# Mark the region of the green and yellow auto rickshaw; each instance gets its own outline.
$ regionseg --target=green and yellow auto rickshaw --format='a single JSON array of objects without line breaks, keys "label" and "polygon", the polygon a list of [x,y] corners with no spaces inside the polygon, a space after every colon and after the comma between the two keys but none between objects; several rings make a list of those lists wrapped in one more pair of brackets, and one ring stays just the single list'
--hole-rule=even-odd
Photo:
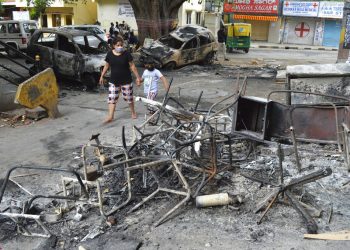
[{"label": "green and yellow auto rickshaw", "polygon": [[247,23],[231,23],[225,25],[227,30],[227,34],[226,45],[228,52],[232,52],[233,49],[242,50],[246,53],[250,52],[249,51],[251,38],[251,24]]}]

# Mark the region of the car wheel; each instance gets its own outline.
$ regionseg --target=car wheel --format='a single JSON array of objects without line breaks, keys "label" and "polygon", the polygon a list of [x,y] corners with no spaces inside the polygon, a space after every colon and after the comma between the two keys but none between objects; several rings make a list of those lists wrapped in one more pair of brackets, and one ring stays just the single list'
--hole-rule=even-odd
[{"label": "car wheel", "polygon": [[96,77],[92,74],[85,74],[82,78],[82,83],[86,86],[88,90],[92,90],[96,88],[98,84],[98,81]]},{"label": "car wheel", "polygon": [[249,48],[247,48],[243,50],[245,51],[243,52],[248,53],[249,52]]},{"label": "car wheel", "polygon": [[164,67],[165,70],[172,70],[176,68],[176,63],[174,62],[171,62],[167,63]]},{"label": "car wheel", "polygon": [[[14,58],[18,56],[16,55],[18,55],[16,51],[10,49],[6,49],[6,53],[7,53],[9,57]],[[10,46],[16,49],[18,49],[17,45],[15,44],[7,44]]]},{"label": "car wheel", "polygon": [[204,61],[204,65],[205,64],[209,65],[214,63],[215,52],[211,51],[213,52],[208,53]]}]

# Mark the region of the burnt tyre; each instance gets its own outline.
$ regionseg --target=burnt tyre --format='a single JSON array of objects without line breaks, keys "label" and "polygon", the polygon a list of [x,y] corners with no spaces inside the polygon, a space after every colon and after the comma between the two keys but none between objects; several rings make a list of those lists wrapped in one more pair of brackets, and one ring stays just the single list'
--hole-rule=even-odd
[{"label": "burnt tyre", "polygon": [[205,65],[209,65],[214,63],[215,52],[211,51],[213,52],[208,53],[204,60],[204,62],[203,62]]},{"label": "burnt tyre", "polygon": [[97,76],[96,76],[93,74],[84,74],[83,78],[82,76],[82,81],[83,85],[85,85],[86,86],[88,90],[94,90],[98,85],[98,80]]},{"label": "burnt tyre", "polygon": [[249,52],[249,48],[247,48],[243,50],[245,51],[243,52],[248,53]]},{"label": "burnt tyre", "polygon": [[176,63],[174,62],[170,62],[166,64],[163,68],[166,70],[172,70],[176,68]]}]

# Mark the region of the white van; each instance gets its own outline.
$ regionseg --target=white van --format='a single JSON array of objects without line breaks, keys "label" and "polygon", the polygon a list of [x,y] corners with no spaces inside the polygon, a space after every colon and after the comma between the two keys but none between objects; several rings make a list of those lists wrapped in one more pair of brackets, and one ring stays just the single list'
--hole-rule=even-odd
[{"label": "white van", "polygon": [[[0,40],[5,43],[12,46],[17,49],[25,51],[27,48],[27,44],[34,30],[38,29],[38,25],[37,21],[31,20],[23,20],[19,21],[13,20],[7,20],[5,21],[0,21]],[[10,57],[16,55],[15,51],[10,50],[6,50]],[[1,45],[0,49],[4,49]]]}]

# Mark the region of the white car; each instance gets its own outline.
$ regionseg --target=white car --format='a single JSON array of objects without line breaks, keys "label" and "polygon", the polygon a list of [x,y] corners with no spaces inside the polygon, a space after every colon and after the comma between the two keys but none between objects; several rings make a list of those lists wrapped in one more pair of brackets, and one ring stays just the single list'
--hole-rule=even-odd
[{"label": "white car", "polygon": [[[4,21],[0,21],[0,40],[16,49],[25,51],[27,49],[27,45],[30,39],[31,35],[38,27],[37,21],[31,20],[20,21],[12,20],[8,20]],[[16,56],[16,52],[12,50],[6,50],[7,53],[12,57]],[[0,45],[0,49],[4,49],[1,47]]]},{"label": "white car", "polygon": [[[95,25],[64,25],[66,26],[61,26],[60,29],[74,29],[86,31],[90,32],[98,36],[103,40],[106,42],[108,41],[107,35],[106,34],[102,28],[101,26]],[[100,41],[96,39],[93,39],[93,37],[89,37],[89,39],[92,38],[92,40],[89,40],[90,47],[91,46],[96,48],[100,45]],[[83,40],[82,43],[84,43]]]}]

